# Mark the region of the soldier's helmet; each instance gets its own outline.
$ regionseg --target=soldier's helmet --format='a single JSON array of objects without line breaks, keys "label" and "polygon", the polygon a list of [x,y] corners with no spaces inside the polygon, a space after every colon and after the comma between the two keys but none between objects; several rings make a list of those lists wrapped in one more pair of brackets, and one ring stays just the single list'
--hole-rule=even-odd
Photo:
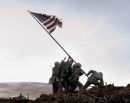
[{"label": "soldier's helmet", "polygon": [[75,66],[76,67],[80,67],[78,68],[82,67],[80,63],[76,63]]},{"label": "soldier's helmet", "polygon": [[60,64],[59,62],[55,62],[54,64],[57,68]]},{"label": "soldier's helmet", "polygon": [[101,74],[103,77],[103,73],[101,72],[98,73]]}]

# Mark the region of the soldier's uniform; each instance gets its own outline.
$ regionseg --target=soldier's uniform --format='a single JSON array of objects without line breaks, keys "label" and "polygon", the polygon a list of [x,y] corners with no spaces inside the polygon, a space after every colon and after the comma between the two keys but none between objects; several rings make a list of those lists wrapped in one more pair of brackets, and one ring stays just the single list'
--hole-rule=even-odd
[{"label": "soldier's uniform", "polygon": [[61,92],[62,90],[62,86],[59,79],[60,71],[60,63],[59,62],[55,62],[55,67],[53,67],[52,72],[52,76],[49,80],[49,84],[52,84],[53,88],[53,93],[57,92]]},{"label": "soldier's uniform", "polygon": [[84,72],[81,68],[80,69],[81,65],[80,63],[77,63],[73,65],[72,72],[69,78],[70,88],[69,88],[72,93],[78,86],[80,92],[81,91],[83,90],[83,84],[79,81],[79,77],[84,74]]},{"label": "soldier's uniform", "polygon": [[71,66],[73,61],[65,61],[67,62],[63,62],[61,66],[60,79],[60,81],[66,92],[67,91],[68,93],[69,88],[69,84],[68,79],[70,75],[71,71]]},{"label": "soldier's uniform", "polygon": [[[98,71],[90,70],[87,74],[89,76],[90,75],[90,77],[88,77],[88,79],[87,82],[85,83],[85,85],[84,85],[84,90],[89,87],[91,84],[94,84],[94,85],[99,87],[104,85],[104,81],[103,81],[103,74],[101,72],[97,72]],[[90,74],[91,74],[91,75]]]}]

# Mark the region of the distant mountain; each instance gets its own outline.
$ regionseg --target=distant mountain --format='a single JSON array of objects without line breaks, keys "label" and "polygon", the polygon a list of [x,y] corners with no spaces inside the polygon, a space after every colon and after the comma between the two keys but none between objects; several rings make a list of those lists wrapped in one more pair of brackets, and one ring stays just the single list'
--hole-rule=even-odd
[{"label": "distant mountain", "polygon": [[42,94],[51,94],[52,92],[52,87],[51,85],[46,83],[32,82],[9,82],[5,83],[0,83],[0,98],[7,97],[5,98],[11,97],[15,97],[20,95],[21,92],[23,96],[27,97],[29,93],[29,98],[32,99],[34,99],[38,97]]}]

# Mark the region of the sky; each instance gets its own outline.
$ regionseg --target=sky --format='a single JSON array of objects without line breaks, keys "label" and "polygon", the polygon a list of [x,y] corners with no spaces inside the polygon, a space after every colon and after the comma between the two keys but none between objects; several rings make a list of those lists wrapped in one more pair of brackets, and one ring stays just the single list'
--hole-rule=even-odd
[{"label": "sky", "polygon": [[[83,69],[86,73],[90,70],[95,70],[103,73],[104,81],[108,84],[113,84],[117,86],[126,86],[130,81],[130,28],[130,12],[130,1],[128,0],[56,0],[58,1],[50,0],[0,0],[0,49],[0,82],[40,82],[47,83],[52,73],[52,69],[54,65],[54,62],[63,60],[67,55],[35,20],[27,11],[28,10],[38,13],[41,13],[49,15],[54,15],[61,19],[63,23],[63,27],[61,28],[57,27],[55,31],[51,34],[61,45],[73,58],[77,62],[81,63]],[[84,84],[87,80],[87,77],[84,75],[80,77],[80,81]]]}]

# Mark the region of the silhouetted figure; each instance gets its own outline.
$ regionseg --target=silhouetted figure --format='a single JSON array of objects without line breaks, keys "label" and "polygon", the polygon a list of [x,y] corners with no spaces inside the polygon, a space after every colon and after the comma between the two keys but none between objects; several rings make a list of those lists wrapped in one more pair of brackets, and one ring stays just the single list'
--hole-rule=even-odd
[{"label": "silhouetted figure", "polygon": [[84,74],[84,72],[81,68],[81,64],[79,63],[77,63],[73,65],[72,71],[70,76],[69,79],[70,88],[69,88],[72,93],[78,86],[80,92],[81,91],[83,90],[83,84],[79,81],[79,77]]},{"label": "silhouetted figure", "polygon": [[68,79],[71,73],[71,67],[73,62],[72,58],[69,57],[67,61],[63,61],[61,67],[60,77],[60,81],[61,83],[64,88],[64,90],[68,92],[69,90],[69,83]]},{"label": "silhouetted figure", "polygon": [[[104,85],[103,76],[102,72],[97,72],[97,71],[91,70],[87,74],[89,76],[87,82],[85,83],[84,88],[83,88],[84,90],[89,87],[91,84],[94,84],[96,86],[100,87],[100,86],[103,86]],[[91,74],[91,75],[90,74]],[[89,75],[90,75],[90,76]]]},{"label": "silhouetted figure", "polygon": [[49,84],[52,84],[53,88],[53,93],[60,92],[62,91],[62,85],[59,79],[60,71],[60,66],[61,66],[59,62],[55,62],[55,64],[53,65],[55,65],[52,70],[52,75],[50,79],[49,80]]}]

